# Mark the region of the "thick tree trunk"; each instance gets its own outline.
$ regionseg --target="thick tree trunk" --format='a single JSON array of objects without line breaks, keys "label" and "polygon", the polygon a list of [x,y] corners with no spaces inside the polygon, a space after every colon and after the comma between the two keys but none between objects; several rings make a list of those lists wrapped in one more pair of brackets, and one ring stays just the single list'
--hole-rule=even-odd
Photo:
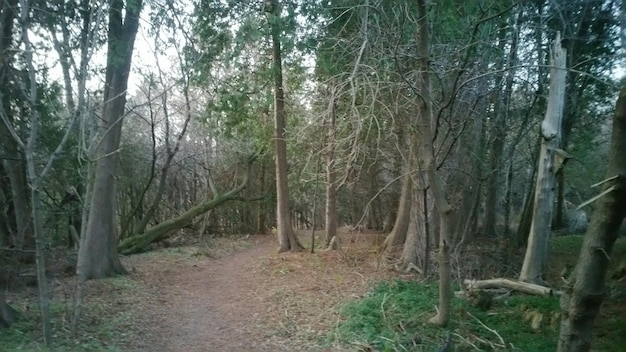
[{"label": "thick tree trunk", "polygon": [[279,21],[280,19],[280,12],[278,0],[269,0],[270,6],[266,10],[270,18],[269,22],[271,27],[273,64],[274,86],[275,148],[276,179],[277,201],[277,228],[280,247],[279,252],[292,251],[299,251],[303,249],[294,231],[291,223],[290,214],[287,167],[287,147],[285,138],[286,116],[284,98],[282,71],[282,65]]},{"label": "thick tree trunk", "polygon": [[427,224],[427,214],[428,210],[424,206],[428,204],[423,197],[427,197],[427,193],[420,189],[413,189],[417,187],[412,187],[412,191],[410,197],[411,206],[410,207],[410,214],[406,233],[406,237],[402,251],[402,255],[400,259],[400,266],[403,271],[408,269],[414,266],[420,269],[423,274],[427,273],[427,269],[429,257],[427,253],[429,245],[426,228]]},{"label": "thick tree trunk", "polygon": [[612,249],[618,235],[618,231],[626,214],[626,146],[626,87],[622,87],[616,106],[611,142],[607,180],[603,184],[603,196],[598,199],[580,254],[576,267],[571,277],[561,301],[562,317],[558,348],[558,352],[581,352],[590,350],[591,344],[593,322],[598,313],[605,294],[604,289],[604,283]]},{"label": "thick tree trunk", "polygon": [[[411,195],[412,193],[412,182],[410,174],[403,177],[402,187],[395,222],[392,230],[386,238],[382,245],[385,255],[390,256],[405,243],[409,221],[412,203]],[[409,169],[410,165],[406,168]]]},{"label": "thick tree trunk", "polygon": [[142,0],[113,0],[110,5],[109,14],[108,48],[101,130],[102,139],[98,151],[86,230],[86,234],[81,240],[78,257],[77,274],[81,280],[96,279],[122,274],[126,272],[119,259],[117,251],[118,228],[116,218],[116,170],[122,125],[126,101],[126,93],[135,38],[138,29],[139,17],[142,6]]},{"label": "thick tree trunk", "polygon": [[555,181],[554,171],[556,150],[559,145],[559,136],[563,109],[566,77],[565,64],[565,50],[561,48],[560,35],[557,35],[552,52],[552,59],[551,80],[548,105],[545,117],[541,127],[542,140],[535,196],[535,203],[531,230],[521,273],[519,280],[534,283],[541,283],[543,279],[543,272],[547,263],[549,239],[551,235],[551,228]]}]

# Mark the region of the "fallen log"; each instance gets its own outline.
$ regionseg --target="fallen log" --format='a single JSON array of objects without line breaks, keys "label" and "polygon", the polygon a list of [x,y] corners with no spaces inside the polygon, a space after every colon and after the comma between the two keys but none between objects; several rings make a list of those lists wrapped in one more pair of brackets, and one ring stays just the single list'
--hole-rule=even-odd
[{"label": "fallen log", "polygon": [[469,290],[503,288],[540,296],[549,296],[560,295],[561,292],[548,287],[530,283],[501,278],[495,278],[497,279],[479,280],[464,280],[464,283]]},{"label": "fallen log", "polygon": [[118,246],[118,252],[125,255],[138,253],[146,250],[151,243],[161,241],[167,238],[176,230],[178,230],[191,223],[194,218],[211,210],[226,202],[233,200],[240,199],[238,195],[248,184],[249,176],[249,169],[240,185],[225,193],[218,193],[215,187],[211,187],[214,193],[213,198],[205,202],[195,206],[175,218],[163,222],[148,229],[143,233],[129,237],[121,241]]}]

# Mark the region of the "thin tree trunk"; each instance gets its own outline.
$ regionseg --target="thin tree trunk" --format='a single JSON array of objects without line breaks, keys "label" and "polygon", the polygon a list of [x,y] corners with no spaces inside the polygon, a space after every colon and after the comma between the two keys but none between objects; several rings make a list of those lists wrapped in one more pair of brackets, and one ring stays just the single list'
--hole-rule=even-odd
[{"label": "thin tree trunk", "polygon": [[618,235],[618,231],[626,214],[626,149],[626,87],[622,87],[616,106],[611,143],[609,169],[607,173],[607,180],[603,184],[603,196],[598,199],[580,254],[576,267],[571,277],[561,301],[562,317],[558,348],[558,352],[581,352],[590,350],[591,344],[593,323],[598,313],[605,294],[604,282],[606,275],[612,249]]},{"label": "thin tree trunk", "polygon": [[338,224],[337,213],[337,196],[338,190],[335,154],[336,144],[336,85],[332,81],[331,88],[328,115],[326,150],[326,193],[325,216],[325,229],[326,233],[325,242],[325,246],[328,247],[333,237],[337,236],[337,228]]},{"label": "thin tree trunk", "polygon": [[94,180],[86,234],[81,240],[78,257],[77,274],[81,280],[98,279],[126,273],[119,259],[117,251],[118,228],[116,218],[116,172],[123,117],[125,112],[126,93],[134,43],[137,32],[142,4],[142,0],[113,0],[110,5],[109,14],[108,49],[101,131],[102,140],[98,149]]},{"label": "thin tree trunk", "polygon": [[419,111],[417,119],[417,129],[421,134],[419,139],[421,156],[423,164],[423,169],[427,172],[428,180],[434,200],[434,204],[439,216],[439,308],[437,314],[429,319],[430,323],[441,326],[446,326],[450,318],[451,296],[450,250],[452,215],[452,208],[445,195],[445,188],[441,183],[443,179],[437,170],[433,142],[432,121],[432,99],[430,95],[431,84],[430,79],[430,39],[428,15],[426,0],[417,0],[418,16],[418,39],[417,43],[419,52],[418,67],[421,73],[418,86],[421,94],[419,98]]},{"label": "thin tree trunk", "polygon": [[559,145],[559,136],[563,109],[566,77],[565,64],[565,50],[560,47],[560,35],[557,35],[552,53],[552,61],[550,95],[545,117],[541,127],[542,141],[535,195],[535,202],[529,240],[519,280],[534,283],[541,283],[543,279],[543,273],[548,257],[548,244],[551,233],[551,228],[555,181],[554,169],[555,153]]},{"label": "thin tree trunk", "polygon": [[279,4],[278,0],[268,0],[270,7],[266,7],[271,28],[274,84],[275,85],[274,94],[275,139],[276,188],[277,192],[277,228],[280,247],[279,252],[292,251],[299,251],[303,249],[294,231],[291,222],[290,213],[287,168],[287,147],[285,138],[286,116],[284,100],[280,35],[280,25],[279,27],[280,13]]}]

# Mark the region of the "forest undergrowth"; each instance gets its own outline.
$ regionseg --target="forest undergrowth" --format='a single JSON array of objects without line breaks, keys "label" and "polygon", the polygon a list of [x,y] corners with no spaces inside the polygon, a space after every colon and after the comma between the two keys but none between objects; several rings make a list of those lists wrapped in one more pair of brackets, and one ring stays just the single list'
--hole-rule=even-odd
[{"label": "forest undergrowth", "polygon": [[[261,351],[432,351],[449,342],[450,351],[551,351],[555,349],[560,319],[558,298],[530,296],[512,293],[493,300],[493,304],[486,310],[473,306],[466,298],[455,298],[453,304],[453,323],[446,329],[432,327],[425,322],[435,312],[437,301],[437,281],[420,279],[411,273],[397,273],[380,260],[378,249],[384,238],[382,234],[343,231],[341,235],[341,250],[323,251],[277,254],[275,240],[272,235],[223,238],[179,243],[142,254],[124,257],[123,261],[130,274],[107,280],[89,281],[86,285],[80,321],[73,332],[75,279],[69,276],[60,276],[53,279],[53,312],[54,344],[48,348],[42,347],[35,287],[25,287],[9,295],[9,300],[20,312],[18,323],[0,335],[0,351],[175,351],[177,344],[191,351],[212,350],[211,345],[232,351],[247,351],[252,345]],[[594,350],[622,352],[626,342],[626,283],[623,278],[626,254],[626,240],[621,238],[614,250],[607,298],[594,331]],[[581,235],[553,238],[548,278],[555,288],[559,288],[563,269],[574,265],[582,240]],[[208,308],[206,317],[194,323],[192,313]],[[468,246],[468,258],[479,258],[479,247]],[[475,279],[491,277],[497,273],[492,270]],[[299,235],[306,245],[310,234],[303,232]],[[211,282],[220,285],[227,281],[231,287],[211,287]],[[483,264],[485,268],[494,268],[496,264]],[[203,287],[198,278],[207,278]],[[244,331],[243,336],[234,330]],[[207,306],[197,303],[207,301]]]}]

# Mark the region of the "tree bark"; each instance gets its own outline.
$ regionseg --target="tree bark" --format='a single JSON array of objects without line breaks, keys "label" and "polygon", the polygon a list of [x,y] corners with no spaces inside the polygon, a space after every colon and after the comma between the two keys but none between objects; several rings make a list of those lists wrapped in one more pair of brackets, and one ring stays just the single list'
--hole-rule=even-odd
[{"label": "tree bark", "polygon": [[563,108],[566,78],[565,61],[566,57],[565,50],[561,48],[560,35],[557,34],[551,54],[552,58],[551,80],[548,105],[544,120],[541,126],[542,141],[535,195],[535,200],[531,230],[521,273],[519,280],[534,283],[542,283],[543,275],[548,256],[548,246],[551,233],[552,212],[554,197],[555,178],[554,171],[556,150],[559,145],[559,138]]},{"label": "tree bark", "polygon": [[419,109],[417,119],[417,129],[420,133],[419,144],[420,155],[423,165],[422,169],[426,171],[430,187],[434,200],[434,204],[439,216],[439,308],[437,314],[429,319],[430,323],[440,326],[445,326],[449,323],[452,294],[451,290],[450,257],[452,214],[453,210],[446,197],[445,189],[442,183],[443,177],[438,173],[433,143],[432,100],[430,93],[431,86],[430,79],[430,39],[427,4],[425,0],[417,0],[418,16],[418,38],[417,42],[419,55],[418,68],[421,73],[418,88],[422,96],[418,98]]},{"label": "tree bark", "polygon": [[558,348],[558,352],[589,351],[591,346],[592,331],[593,323],[598,313],[605,294],[604,289],[604,283],[612,249],[618,235],[618,231],[626,214],[626,146],[626,87],[622,87],[615,109],[609,159],[609,168],[607,172],[607,181],[603,183],[603,196],[598,199],[577,263],[561,301],[562,317]]},{"label": "tree bark", "polygon": [[98,149],[94,181],[92,190],[86,234],[81,240],[78,257],[77,274],[80,280],[97,279],[126,273],[118,257],[117,248],[118,231],[116,217],[116,181],[115,177],[123,118],[125,111],[126,93],[135,38],[138,30],[139,16],[142,6],[142,0],[112,0],[109,10],[108,47],[101,130],[102,140]]},{"label": "tree bark", "polygon": [[290,216],[287,161],[287,147],[285,138],[286,116],[284,101],[284,96],[282,70],[282,64],[279,21],[280,17],[279,0],[268,0],[269,5],[266,9],[271,27],[274,86],[275,149],[276,182],[277,200],[277,228],[280,247],[279,252],[292,251],[299,251],[303,249],[292,227]]},{"label": "tree bark", "polygon": [[[407,174],[403,178],[401,193],[398,208],[394,225],[392,230],[383,243],[383,250],[386,256],[390,256],[405,243],[409,221],[412,202],[411,196],[412,192],[412,183],[411,176]],[[407,166],[407,170],[411,167]]]}]

